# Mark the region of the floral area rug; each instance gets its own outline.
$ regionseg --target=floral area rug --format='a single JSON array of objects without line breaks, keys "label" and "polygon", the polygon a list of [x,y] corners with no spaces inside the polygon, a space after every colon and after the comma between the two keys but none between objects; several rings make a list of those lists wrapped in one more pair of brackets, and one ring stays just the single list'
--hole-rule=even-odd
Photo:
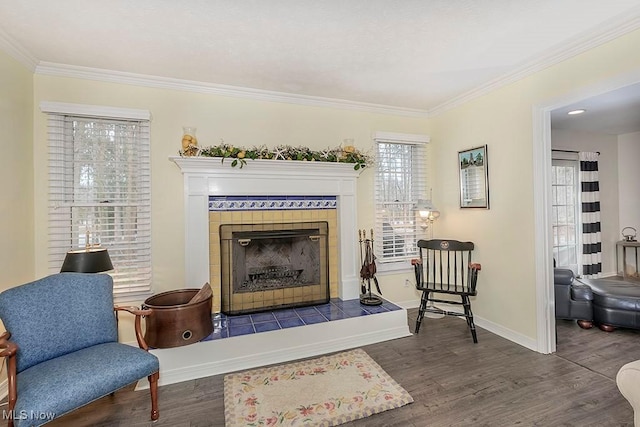
[{"label": "floral area rug", "polygon": [[349,351],[309,360],[225,375],[224,382],[225,421],[227,427],[248,426],[333,426],[405,405],[414,401],[412,397],[400,386],[372,359],[361,348]]}]

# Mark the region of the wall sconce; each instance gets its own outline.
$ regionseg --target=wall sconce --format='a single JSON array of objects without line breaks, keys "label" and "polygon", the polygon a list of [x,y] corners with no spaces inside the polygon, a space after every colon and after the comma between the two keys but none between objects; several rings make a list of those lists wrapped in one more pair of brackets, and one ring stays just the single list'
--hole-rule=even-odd
[{"label": "wall sconce", "polygon": [[417,203],[415,209],[418,213],[421,221],[420,225],[422,229],[426,231],[432,224],[441,214],[433,204],[431,200],[426,200],[420,199]]}]

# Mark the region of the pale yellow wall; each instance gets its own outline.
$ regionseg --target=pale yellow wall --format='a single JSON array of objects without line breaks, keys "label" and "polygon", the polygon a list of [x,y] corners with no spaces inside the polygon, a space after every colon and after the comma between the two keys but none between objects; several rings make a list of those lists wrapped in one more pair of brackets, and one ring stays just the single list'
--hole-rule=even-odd
[{"label": "pale yellow wall", "polygon": [[[637,163],[640,158],[640,132],[619,135],[617,139],[618,157],[618,184],[619,208],[618,229],[616,235],[618,241],[623,239],[622,230],[627,227],[632,227],[637,231],[638,235],[637,240],[640,236],[640,201],[637,196],[640,185],[640,168],[638,168]],[[624,271],[630,275],[639,274],[639,268],[636,261],[634,250],[628,250],[625,261],[623,263],[623,250],[619,247],[617,271]],[[633,233],[633,230],[627,229],[624,234]]]},{"label": "pale yellow wall", "polygon": [[[640,182],[640,169],[637,162],[640,158],[640,132],[636,132],[618,136],[619,188],[619,224],[620,230],[625,227],[632,227],[638,230],[640,238],[640,200],[637,196],[639,192]],[[618,234],[618,240],[622,240],[622,235]]]},{"label": "pale yellow wall", "polygon": [[32,131],[33,109],[33,92],[32,73],[8,55],[0,50],[0,130],[0,146],[2,150],[0,157],[0,181],[3,185],[2,198],[0,206],[0,286],[1,290],[34,280],[34,249],[33,212],[34,190]]},{"label": "pale yellow wall", "polygon": [[[151,110],[152,208],[152,244],[154,293],[184,287],[184,243],[183,180],[179,168],[167,158],[178,154],[183,126],[196,126],[200,146],[218,144],[222,137],[226,143],[248,146],[265,144],[271,148],[279,144],[304,145],[316,149],[338,146],[345,138],[352,138],[361,150],[373,150],[372,135],[375,131],[428,134],[427,120],[423,118],[411,118],[346,110],[257,101],[229,97],[132,86],[75,79],[35,75],[35,101],[34,146],[37,153],[43,153],[35,156],[36,178],[35,202],[36,206],[36,275],[47,275],[46,254],[46,169],[46,115],[38,111],[41,101],[52,101],[144,109]],[[361,174],[358,185],[359,199],[359,228],[373,227],[373,170],[366,170]],[[384,295],[390,299],[408,300],[404,294],[397,296],[393,292],[409,293],[415,298],[414,292],[401,287],[405,280],[384,279],[382,284]],[[199,284],[188,284],[191,288]]]},{"label": "pale yellow wall", "polygon": [[[550,104],[563,96],[574,95],[612,78],[635,73],[640,81],[640,56],[636,53],[640,42],[640,30],[613,41],[478,98],[433,118],[431,122],[431,135],[435,151],[438,185],[434,189],[434,197],[442,211],[438,224],[438,236],[472,240],[477,244],[477,261],[483,263],[479,281],[479,294],[474,303],[474,312],[481,317],[532,339],[536,339],[536,292],[534,256],[533,143],[532,106]],[[491,210],[459,209],[459,184],[456,165],[457,151],[488,143],[488,158]]]}]

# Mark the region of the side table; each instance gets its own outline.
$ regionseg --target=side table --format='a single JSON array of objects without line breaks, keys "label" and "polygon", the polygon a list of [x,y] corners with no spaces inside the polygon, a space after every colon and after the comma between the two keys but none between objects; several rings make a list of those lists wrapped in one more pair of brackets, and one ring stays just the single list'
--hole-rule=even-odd
[{"label": "side table", "polygon": [[[638,267],[639,257],[638,248],[640,248],[640,242],[636,241],[629,241],[623,240],[616,243],[616,266],[617,274],[622,276],[624,280],[630,279],[631,280],[640,280]],[[633,248],[635,253],[634,259],[635,263],[635,275],[629,275],[625,267],[627,260],[627,248]],[[620,259],[619,255],[620,249],[622,252],[622,267],[620,270]]]}]

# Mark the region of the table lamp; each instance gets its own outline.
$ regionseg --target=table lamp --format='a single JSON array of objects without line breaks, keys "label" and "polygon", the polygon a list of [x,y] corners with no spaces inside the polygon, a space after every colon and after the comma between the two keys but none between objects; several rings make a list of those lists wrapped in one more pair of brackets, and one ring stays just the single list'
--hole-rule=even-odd
[{"label": "table lamp", "polygon": [[66,255],[60,272],[97,273],[114,269],[107,250],[108,249],[100,247],[90,247],[88,248],[68,251]]}]

